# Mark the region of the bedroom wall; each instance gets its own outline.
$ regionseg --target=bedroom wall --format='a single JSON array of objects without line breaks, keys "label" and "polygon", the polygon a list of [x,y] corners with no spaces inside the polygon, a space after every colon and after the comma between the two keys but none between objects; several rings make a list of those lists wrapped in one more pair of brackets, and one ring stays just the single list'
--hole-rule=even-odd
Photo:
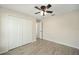
[{"label": "bedroom wall", "polygon": [[44,39],[58,43],[72,47],[77,48],[79,49],[79,10],[75,10],[77,11],[71,11],[71,12],[59,15],[54,15],[56,16],[49,17],[45,19],[44,18],[44,23],[43,28],[44,26],[43,30],[44,34],[43,32],[44,36]]}]

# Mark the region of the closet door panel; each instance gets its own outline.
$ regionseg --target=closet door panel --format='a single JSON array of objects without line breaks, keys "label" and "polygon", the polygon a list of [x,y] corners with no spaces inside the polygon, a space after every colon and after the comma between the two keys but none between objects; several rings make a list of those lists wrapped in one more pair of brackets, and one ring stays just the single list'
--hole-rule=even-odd
[{"label": "closet door panel", "polygon": [[8,16],[8,25],[9,37],[8,35],[9,39],[9,43],[8,41],[9,45],[9,49],[13,49],[13,48],[17,47],[18,34],[18,25],[15,18],[10,16]]},{"label": "closet door panel", "polygon": [[1,28],[1,32],[0,35],[1,33],[0,44],[0,53],[4,53],[4,52],[8,51],[8,36],[7,38],[8,34],[7,35],[8,31],[7,24],[8,26],[7,21],[5,15],[4,18],[2,16],[1,21],[1,25],[0,30]]},{"label": "closet door panel", "polygon": [[18,24],[18,28],[17,26],[18,30],[18,32],[17,30],[18,34],[17,38],[18,36],[17,43],[17,47],[22,45],[22,41],[23,37],[22,39],[23,35],[22,30],[23,26],[22,28],[22,23],[21,19],[19,19],[17,20]]},{"label": "closet door panel", "polygon": [[28,43],[32,42],[32,21],[30,20],[23,20],[23,45]]}]

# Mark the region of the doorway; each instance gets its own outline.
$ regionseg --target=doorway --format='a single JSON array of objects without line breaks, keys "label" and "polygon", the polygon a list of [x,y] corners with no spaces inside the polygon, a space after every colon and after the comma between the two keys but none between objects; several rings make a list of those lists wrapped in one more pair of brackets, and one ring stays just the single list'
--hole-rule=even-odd
[{"label": "doorway", "polygon": [[41,20],[36,20],[36,35],[37,41],[39,39],[43,39],[43,21]]}]

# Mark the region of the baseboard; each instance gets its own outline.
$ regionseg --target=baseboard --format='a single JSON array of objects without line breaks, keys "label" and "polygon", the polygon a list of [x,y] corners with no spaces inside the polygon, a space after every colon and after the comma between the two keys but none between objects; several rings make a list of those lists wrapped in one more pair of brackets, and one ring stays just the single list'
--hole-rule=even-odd
[{"label": "baseboard", "polygon": [[42,38],[45,40],[46,40],[57,43],[63,45],[71,47],[77,49],[79,49],[79,47],[77,47],[64,43],[56,41],[53,40],[45,37]]},{"label": "baseboard", "polygon": [[0,52],[0,56],[1,55],[4,53],[8,52],[9,51],[8,50]]},{"label": "baseboard", "polygon": [[[1,55],[9,51],[9,50],[5,50],[7,51],[1,51],[0,54]],[[29,43],[26,44],[29,44],[36,41],[37,40],[33,40]],[[26,45],[25,43],[24,45],[20,45],[22,46]],[[14,49],[17,48],[16,46],[15,48],[12,49]],[[19,47],[21,46],[17,46]],[[11,48],[10,51],[11,50],[12,50]]]}]

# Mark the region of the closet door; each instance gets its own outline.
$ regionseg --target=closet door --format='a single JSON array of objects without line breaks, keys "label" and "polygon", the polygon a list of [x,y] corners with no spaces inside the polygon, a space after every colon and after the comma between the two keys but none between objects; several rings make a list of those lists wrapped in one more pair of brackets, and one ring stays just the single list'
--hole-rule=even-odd
[{"label": "closet door", "polygon": [[8,26],[8,37],[9,49],[12,49],[17,47],[17,43],[19,38],[18,35],[18,26],[17,19],[15,17],[9,16],[6,18],[8,22],[7,24],[8,24],[7,28]]},{"label": "closet door", "polygon": [[3,17],[1,17],[0,22],[0,31],[1,29],[0,35],[1,33],[0,42],[0,53],[3,53],[8,51],[8,33],[7,35],[8,31],[7,24],[8,26],[7,21],[5,16]]},{"label": "closet door", "polygon": [[18,22],[18,26],[17,27],[18,30],[17,33],[18,31],[17,35],[18,33],[17,38],[18,36],[16,47],[21,46],[22,45],[22,41],[23,37],[22,39],[23,35],[23,29],[21,28],[23,28],[21,19],[18,19],[17,22]]},{"label": "closet door", "polygon": [[23,36],[23,23],[22,18],[17,18],[16,16],[17,28],[17,38],[16,43],[16,47],[22,46]]},{"label": "closet door", "polygon": [[32,21],[30,20],[28,20],[20,18],[13,16],[8,15],[4,17],[3,18],[1,26],[3,27],[1,27],[2,29],[1,28],[2,35],[1,33],[2,36],[1,41],[2,39],[1,44],[1,45],[3,49],[0,51],[4,50],[2,51],[6,50],[5,51],[18,47],[26,44],[32,42]]},{"label": "closet door", "polygon": [[27,44],[28,43],[32,42],[32,21],[30,20],[23,20],[23,45]]},{"label": "closet door", "polygon": [[24,45],[29,43],[32,42],[32,21],[30,20],[28,20],[16,17],[10,16],[9,15],[7,21],[8,19],[8,25],[9,37],[8,35],[9,39],[9,49],[11,49]]},{"label": "closet door", "polygon": [[23,19],[21,19],[17,17],[12,16],[8,16],[8,24],[9,36],[10,36],[9,39],[9,49],[12,49],[17,47],[22,46],[23,34],[23,29],[22,31],[23,27],[22,23],[23,25],[22,20]]}]

